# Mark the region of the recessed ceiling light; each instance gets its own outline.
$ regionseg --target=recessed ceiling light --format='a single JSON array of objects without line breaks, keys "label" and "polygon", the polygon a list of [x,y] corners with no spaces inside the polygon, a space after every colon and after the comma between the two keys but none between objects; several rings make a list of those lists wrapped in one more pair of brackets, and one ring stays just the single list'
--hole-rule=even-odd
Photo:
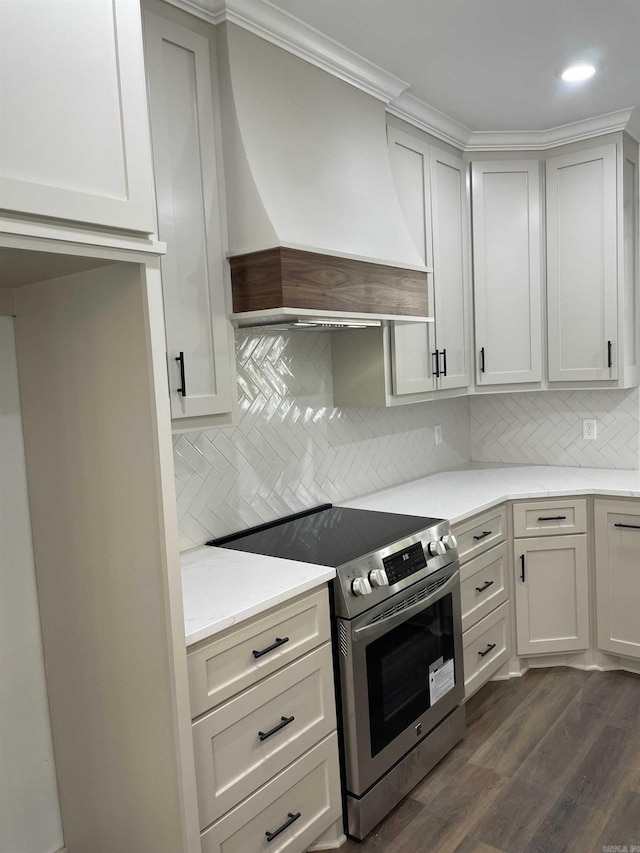
[{"label": "recessed ceiling light", "polygon": [[564,70],[561,75],[563,81],[568,82],[577,82],[586,80],[592,77],[596,72],[595,66],[590,63],[584,62],[571,65]]}]

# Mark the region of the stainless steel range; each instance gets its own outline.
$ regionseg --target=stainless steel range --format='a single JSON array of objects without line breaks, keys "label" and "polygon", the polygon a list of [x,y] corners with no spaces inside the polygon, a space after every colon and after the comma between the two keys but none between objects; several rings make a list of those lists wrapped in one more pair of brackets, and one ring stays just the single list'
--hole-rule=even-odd
[{"label": "stainless steel range", "polygon": [[344,750],[347,832],[360,840],[421,780],[464,735],[465,726],[459,574],[457,544],[446,520],[325,506],[207,544],[336,567],[333,601]]}]

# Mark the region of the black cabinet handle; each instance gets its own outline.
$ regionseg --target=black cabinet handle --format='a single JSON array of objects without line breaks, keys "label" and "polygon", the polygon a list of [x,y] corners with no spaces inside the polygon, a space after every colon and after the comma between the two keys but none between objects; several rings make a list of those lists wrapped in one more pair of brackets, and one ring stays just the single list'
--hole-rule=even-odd
[{"label": "black cabinet handle", "polygon": [[298,819],[301,817],[301,812],[294,813],[296,814],[290,813],[287,814],[288,819],[285,823],[276,830],[272,832],[267,831],[265,834],[268,844],[272,841]]},{"label": "black cabinet handle", "polygon": [[252,653],[254,658],[258,658],[274,650],[285,643],[289,642],[288,636],[283,638],[276,638],[275,642],[267,648],[258,651],[254,649]]},{"label": "black cabinet handle", "polygon": [[180,352],[178,357],[175,358],[176,362],[178,362],[180,366],[180,370],[181,386],[177,389],[177,393],[183,396],[186,396],[185,366],[184,365],[184,353]]},{"label": "black cabinet handle", "polygon": [[442,356],[443,360],[443,366],[441,371],[441,375],[446,377],[447,375],[447,367],[446,348],[441,351],[440,355]]},{"label": "black cabinet handle", "polygon": [[496,646],[496,644],[488,644],[488,645],[485,651],[479,651],[478,654],[481,658],[485,656],[493,650]]},{"label": "black cabinet handle", "polygon": [[612,366],[612,341],[609,340],[607,343],[607,349],[608,367],[611,368]]},{"label": "black cabinet handle", "polygon": [[490,535],[491,535],[492,531],[483,531],[482,534],[478,535],[474,535],[473,538],[475,541],[479,541],[485,538]]},{"label": "black cabinet handle", "polygon": [[557,516],[555,517],[538,517],[538,522],[551,521],[557,521],[566,520],[567,516]]},{"label": "black cabinet handle", "polygon": [[476,587],[476,592],[480,593],[484,591],[494,584],[494,581],[486,581],[483,586],[479,587]]},{"label": "black cabinet handle", "polygon": [[261,731],[258,732],[258,736],[261,742],[265,740],[282,729],[295,720],[295,716],[285,717],[283,716],[280,723],[266,733]]},{"label": "black cabinet handle", "polygon": [[485,349],[483,346],[480,350],[480,372],[483,373],[485,372]]},{"label": "black cabinet handle", "polygon": [[524,554],[520,556],[521,564],[521,578],[522,582],[525,582],[525,556]]},{"label": "black cabinet handle", "polygon": [[432,353],[432,371],[435,378],[439,378],[440,374],[439,363],[438,351],[437,350]]},{"label": "black cabinet handle", "polygon": [[628,529],[640,530],[640,525],[636,525],[620,523],[616,523],[614,526],[617,528]]}]

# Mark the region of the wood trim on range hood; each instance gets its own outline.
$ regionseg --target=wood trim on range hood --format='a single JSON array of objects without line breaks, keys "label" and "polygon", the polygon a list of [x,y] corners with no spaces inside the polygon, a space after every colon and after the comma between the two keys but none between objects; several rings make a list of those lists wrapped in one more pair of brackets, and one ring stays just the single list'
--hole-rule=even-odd
[{"label": "wood trim on range hood", "polygon": [[[404,317],[411,320],[428,319],[427,276],[426,272],[294,249],[277,247],[272,249],[237,256],[230,258],[234,315],[249,312],[282,309],[302,309],[306,311],[329,312],[334,319],[342,311],[352,320],[355,314],[395,316],[400,320]],[[258,320],[255,325],[264,325]]]}]

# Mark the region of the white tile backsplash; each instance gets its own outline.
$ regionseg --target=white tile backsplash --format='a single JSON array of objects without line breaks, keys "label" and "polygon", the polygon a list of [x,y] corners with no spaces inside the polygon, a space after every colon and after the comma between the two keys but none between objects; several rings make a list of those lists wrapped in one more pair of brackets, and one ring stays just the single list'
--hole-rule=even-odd
[{"label": "white tile backsplash", "polygon": [[[469,399],[460,398],[386,409],[333,408],[330,336],[322,332],[266,332],[262,330],[236,334],[239,403],[238,426],[173,436],[181,549],[188,549],[215,537],[325,502],[336,502],[451,467],[464,465],[470,462]],[[434,439],[434,424],[442,424],[443,443],[436,447]]]},{"label": "white tile backsplash", "polygon": [[[639,465],[640,439],[640,400],[638,388],[628,390],[584,391],[555,391],[479,396],[470,397],[470,412],[472,459],[476,462],[490,462],[626,469],[638,469]],[[589,441],[582,438],[582,418],[597,418],[597,440]]]}]

